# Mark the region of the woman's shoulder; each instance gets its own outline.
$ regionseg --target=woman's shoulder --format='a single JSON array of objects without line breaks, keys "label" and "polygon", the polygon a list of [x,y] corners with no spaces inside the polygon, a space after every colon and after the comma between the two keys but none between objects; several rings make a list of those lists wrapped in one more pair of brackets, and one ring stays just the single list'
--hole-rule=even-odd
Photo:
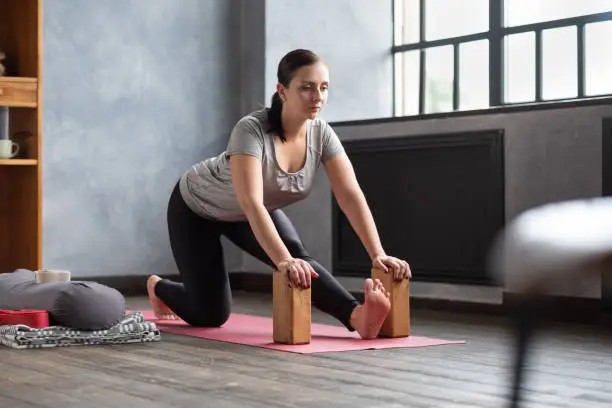
[{"label": "woman's shoulder", "polygon": [[329,123],[325,120],[321,118],[317,118],[311,121],[311,130],[310,147],[316,152],[326,161],[343,150],[342,144],[338,136]]},{"label": "woman's shoulder", "polygon": [[255,110],[248,113],[243,116],[237,121],[236,126],[248,126],[255,127],[263,131],[267,128],[268,124],[268,108],[263,108],[261,109]]},{"label": "woman's shoulder", "polygon": [[251,112],[241,117],[236,123],[231,132],[225,154],[252,153],[260,157],[266,150],[265,145],[267,144],[265,136],[267,132],[267,113],[265,109]]},{"label": "woman's shoulder", "polygon": [[316,139],[325,144],[329,138],[335,134],[329,122],[322,118],[316,118],[309,121],[311,122],[309,124],[311,135],[312,133],[315,137],[312,139]]},{"label": "woman's shoulder", "polygon": [[240,117],[234,124],[230,137],[236,135],[241,137],[245,135],[249,135],[258,139],[263,139],[268,127],[267,122],[267,112],[264,108],[260,110],[253,111]]}]

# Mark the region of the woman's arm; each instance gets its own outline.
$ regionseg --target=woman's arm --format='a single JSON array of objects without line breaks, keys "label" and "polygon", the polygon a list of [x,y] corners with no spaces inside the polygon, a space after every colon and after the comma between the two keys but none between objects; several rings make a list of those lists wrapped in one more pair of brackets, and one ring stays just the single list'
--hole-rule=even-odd
[{"label": "woman's arm", "polygon": [[274,225],[270,216],[263,203],[263,188],[261,164],[256,157],[248,155],[235,155],[230,157],[230,167],[232,175],[232,179],[238,203],[245,214],[250,224],[254,234],[259,243],[274,263],[276,266],[284,259],[291,257],[290,253],[280,237]]},{"label": "woman's arm", "polygon": [[363,244],[371,259],[373,259],[377,256],[385,254],[379,236],[372,214],[356,178],[352,164],[344,152],[326,162],[325,167],[331,186],[334,195],[341,209],[348,219],[352,227],[355,231]]},{"label": "woman's arm", "polygon": [[348,219],[352,227],[360,239],[372,261],[373,266],[386,270],[387,266],[392,267],[395,278],[400,279],[411,276],[409,265],[404,261],[393,257],[387,256],[384,250],[371,212],[361,188],[358,183],[352,164],[346,154],[342,152],[326,162],[325,167],[334,195],[341,209]]},{"label": "woman's arm", "polygon": [[318,276],[307,263],[292,258],[291,254],[282,240],[268,212],[263,203],[263,187],[261,163],[258,158],[250,155],[233,155],[230,159],[230,167],[233,184],[238,203],[246,216],[256,239],[278,269],[285,273],[299,286],[310,287],[310,276]]}]

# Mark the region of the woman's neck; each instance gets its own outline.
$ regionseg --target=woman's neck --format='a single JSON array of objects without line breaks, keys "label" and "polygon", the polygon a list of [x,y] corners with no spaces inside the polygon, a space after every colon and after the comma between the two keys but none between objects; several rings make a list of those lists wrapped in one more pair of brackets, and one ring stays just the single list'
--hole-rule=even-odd
[{"label": "woman's neck", "polygon": [[305,136],[306,127],[307,119],[297,119],[291,116],[287,111],[283,110],[281,114],[281,118],[284,134],[287,140],[295,139],[300,137]]}]

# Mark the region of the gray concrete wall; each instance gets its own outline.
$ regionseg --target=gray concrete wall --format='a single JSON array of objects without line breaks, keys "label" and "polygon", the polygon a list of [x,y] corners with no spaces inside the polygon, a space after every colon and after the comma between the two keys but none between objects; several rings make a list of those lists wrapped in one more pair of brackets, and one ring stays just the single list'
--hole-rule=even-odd
[{"label": "gray concrete wall", "polygon": [[[285,53],[296,48],[308,48],[321,55],[330,68],[330,83],[329,100],[321,115],[326,120],[333,121],[387,117],[392,116],[392,57],[390,51],[392,36],[392,18],[391,1],[351,0],[266,0],[265,35],[265,97],[264,104],[269,106],[269,101],[276,88],[277,81],[276,72],[278,63]],[[328,259],[329,227],[330,216],[326,211],[331,205],[324,190],[316,190],[306,203],[298,203],[287,208],[286,212],[294,223],[311,255],[320,259]],[[246,254],[242,270],[268,273],[270,268]],[[325,182],[325,175],[322,170],[318,176],[320,184]],[[317,220],[317,228],[311,228],[313,219]]]},{"label": "gray concrete wall", "polygon": [[[194,163],[225,148],[229,132],[240,111],[239,93],[240,55],[237,51],[241,33],[233,27],[239,16],[232,8],[238,0],[183,0],[179,2],[162,0],[109,0],[101,2],[76,2],[69,0],[55,0],[44,3],[44,86],[43,203],[43,267],[70,269],[77,276],[128,275],[154,273],[174,273],[176,269],[169,249],[165,212],[170,192],[181,173]],[[230,267],[241,264],[240,256],[230,250],[226,258]]]},{"label": "gray concrete wall", "polygon": [[237,24],[232,28],[240,31],[240,41],[236,49],[239,56],[240,77],[236,79],[240,82],[240,93],[236,96],[240,103],[240,114],[244,115],[266,105],[266,84],[264,80],[266,73],[266,0],[233,0],[239,7],[234,8],[238,13]]},{"label": "gray concrete wall", "polygon": [[[602,196],[602,118],[612,116],[612,106],[593,106],[589,107],[470,116],[454,118],[390,122],[364,125],[334,126],[343,141],[349,140],[420,135],[483,129],[505,129],[506,220],[510,220],[525,210],[543,204],[570,199]],[[316,235],[318,240],[312,241],[324,265],[331,268],[331,229],[328,224],[331,217],[331,194],[326,179],[317,184],[315,193],[303,205],[303,214],[310,214],[309,222],[303,225],[305,236]],[[553,290],[555,294],[597,298],[601,297],[601,282],[596,276],[594,279],[575,282],[569,287],[558,286]],[[510,286],[506,290],[513,291]]]}]

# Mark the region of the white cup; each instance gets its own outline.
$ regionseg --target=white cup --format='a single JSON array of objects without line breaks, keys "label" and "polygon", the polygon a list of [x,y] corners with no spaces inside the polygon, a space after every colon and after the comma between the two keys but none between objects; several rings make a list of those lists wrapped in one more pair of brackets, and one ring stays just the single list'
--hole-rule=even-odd
[{"label": "white cup", "polygon": [[35,271],[35,277],[36,283],[62,282],[69,282],[71,279],[70,271],[64,270],[50,269],[46,269],[48,270],[43,270]]},{"label": "white cup", "polygon": [[16,143],[8,139],[2,139],[0,142],[0,159],[9,159],[14,157],[18,154],[19,150],[19,145]]}]

